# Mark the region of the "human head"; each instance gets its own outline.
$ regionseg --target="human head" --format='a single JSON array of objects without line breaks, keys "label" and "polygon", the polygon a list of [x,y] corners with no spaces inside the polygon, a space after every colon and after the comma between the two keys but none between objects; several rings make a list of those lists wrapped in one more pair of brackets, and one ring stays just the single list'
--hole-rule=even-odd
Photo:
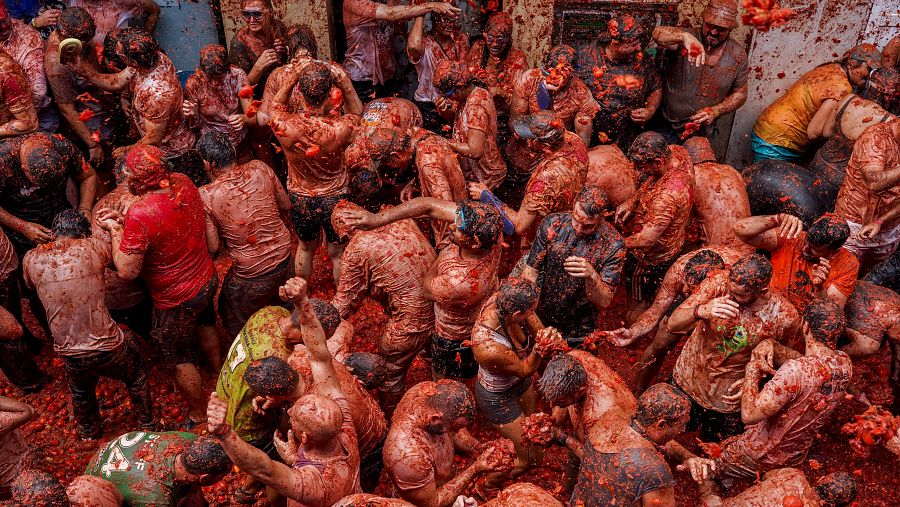
[{"label": "human head", "polygon": [[646,131],[637,136],[628,150],[628,157],[642,177],[658,176],[664,173],[666,168],[669,151],[665,137],[658,133],[653,131]]},{"label": "human head", "polygon": [[10,17],[6,8],[5,3],[0,4],[0,40],[4,41],[8,39],[12,32],[12,23]]},{"label": "human head", "polygon": [[34,185],[44,188],[52,188],[59,185],[65,169],[66,162],[61,152],[52,144],[45,144],[41,143],[34,146],[27,150],[23,166],[24,173]]},{"label": "human head", "polygon": [[140,145],[131,149],[126,156],[126,180],[130,193],[136,196],[168,186],[169,169],[162,152],[158,147],[150,145]]},{"label": "human head", "polygon": [[[124,62],[118,48],[122,35],[123,29],[115,29],[106,34],[103,41],[102,48],[102,53],[103,61],[109,69],[119,71],[123,69],[127,66]],[[74,9],[74,7],[66,10],[67,11]]]},{"label": "human head", "polygon": [[442,434],[458,431],[472,424],[476,413],[474,397],[467,387],[459,381],[447,379],[443,379],[434,383],[434,391],[427,399],[426,423],[427,430],[434,434]]},{"label": "human head", "polygon": [[91,233],[91,224],[81,212],[73,209],[67,209],[57,214],[54,218],[52,224],[52,232],[54,239],[61,238],[73,238],[78,239],[88,237]]},{"label": "human head", "polygon": [[701,15],[703,22],[701,29],[701,41],[705,47],[709,50],[717,48],[727,41],[732,30],[738,26],[737,18],[738,14],[738,9],[736,0],[711,0],[704,9]]},{"label": "human head", "polygon": [[334,83],[334,78],[328,65],[319,61],[312,61],[304,67],[299,76],[299,88],[306,104],[312,107],[319,107],[323,105],[328,97],[331,89]]},{"label": "human head", "polygon": [[577,198],[573,207],[572,218],[572,226],[578,236],[588,236],[595,233],[599,229],[600,225],[603,221],[603,213],[607,210],[608,201],[605,193],[600,187],[593,185],[585,185],[581,190]]},{"label": "human head", "polygon": [[299,398],[288,411],[290,419],[290,424],[295,436],[302,442],[310,442],[314,444],[323,444],[336,438],[340,432],[343,420],[342,412],[340,406],[330,398],[316,394],[308,394]]},{"label": "human head", "polygon": [[196,148],[209,171],[215,173],[219,170],[232,166],[235,163],[236,155],[235,149],[227,135],[219,130],[212,129],[203,133],[197,143]]},{"label": "human head", "polygon": [[839,251],[849,237],[850,229],[846,222],[833,214],[827,213],[815,221],[809,228],[806,237],[806,241],[800,255],[809,262],[819,262],[819,258],[829,259]]},{"label": "human head", "polygon": [[88,11],[80,7],[70,7],[61,12],[57,25],[57,29],[61,39],[74,38],[79,40],[84,43],[91,41],[96,33],[95,23]]},{"label": "human head", "polygon": [[294,58],[303,53],[314,59],[317,59],[317,44],[311,30],[298,25],[293,27],[289,28],[289,35],[287,43],[289,48],[291,58]]},{"label": "human head", "polygon": [[383,384],[386,378],[386,363],[381,355],[365,352],[355,352],[348,355],[344,364],[365,389],[369,390],[378,388]]},{"label": "human head", "polygon": [[563,44],[552,47],[544,60],[542,71],[546,88],[551,92],[557,91],[566,87],[574,73],[573,63],[575,59],[575,50],[570,46]]},{"label": "human head", "polygon": [[608,24],[608,28],[606,32],[600,32],[600,37],[601,41],[607,44],[611,55],[615,61],[620,62],[632,61],[641,50],[641,42],[644,31],[640,23],[636,21],[634,17],[626,14],[616,16],[609,20]]},{"label": "human head", "polygon": [[244,372],[243,379],[254,394],[276,400],[280,400],[294,393],[299,382],[299,374],[284,360],[278,357],[270,356],[250,363]]},{"label": "human head", "polygon": [[542,110],[530,115],[521,116],[514,121],[514,129],[515,135],[523,139],[527,140],[530,150],[537,152],[543,152],[546,147],[555,148],[562,146],[564,140],[565,128],[552,111],[546,110]]},{"label": "human head", "polygon": [[857,486],[855,478],[852,475],[845,472],[835,472],[822,477],[815,486],[817,494],[822,501],[822,507],[843,507],[851,504],[857,495]]},{"label": "human head", "polygon": [[639,398],[633,420],[642,428],[645,435],[656,444],[663,444],[684,432],[689,421],[691,404],[689,398],[679,389],[669,384],[661,384],[651,385]]},{"label": "human head", "polygon": [[845,53],[841,62],[847,70],[848,79],[853,87],[860,87],[865,84],[872,70],[880,68],[881,53],[874,44],[865,43],[852,48]]},{"label": "human head", "polygon": [[695,252],[692,256],[685,264],[684,269],[684,280],[687,286],[693,288],[700,284],[708,275],[712,271],[726,267],[724,261],[720,255],[711,250],[706,249]]},{"label": "human head", "polygon": [[[452,14],[447,15],[432,13],[432,31],[437,34],[440,34],[444,36],[450,36],[459,32],[460,30],[460,16]],[[456,4],[452,0],[445,3]]]},{"label": "human head", "polygon": [[882,67],[872,71],[867,81],[862,97],[877,103],[887,111],[895,115],[900,114],[900,83],[900,71],[892,67]]},{"label": "human head", "polygon": [[688,153],[693,164],[698,164],[706,162],[716,162],[716,157],[708,137],[698,136],[692,136],[683,142],[682,146]]},{"label": "human head", "polygon": [[65,488],[56,477],[47,472],[34,469],[27,469],[17,475],[11,486],[12,504],[17,507],[69,507],[69,502]]},{"label": "human head", "polygon": [[199,484],[203,486],[208,486],[216,483],[232,469],[232,462],[216,438],[209,436],[202,436],[193,441],[190,445],[179,457],[182,466],[187,475],[180,480],[176,477],[176,481],[187,484]]},{"label": "human head", "polygon": [[537,286],[531,281],[524,279],[517,280],[513,279],[505,279],[500,285],[498,290],[499,294],[496,301],[497,309],[502,321],[507,321],[515,323],[521,322],[531,315],[535,312],[539,297],[539,291]]},{"label": "human head", "polygon": [[766,293],[772,276],[773,270],[771,263],[764,256],[757,254],[749,254],[738,260],[729,270],[728,290],[732,299],[740,305],[745,306],[751,304]]},{"label": "human head", "polygon": [[272,23],[272,14],[273,8],[270,0],[241,0],[241,12],[244,20],[251,32],[261,32],[268,28]]},{"label": "human head", "polygon": [[405,132],[390,128],[382,127],[376,127],[367,133],[361,133],[359,141],[371,161],[370,168],[377,169],[383,167],[394,170],[403,170],[408,167],[414,154],[410,136]]},{"label": "human head", "polygon": [[546,368],[539,381],[539,390],[553,407],[565,408],[578,402],[583,398],[588,386],[588,380],[587,373],[582,364],[572,356],[568,354],[558,354],[547,364]]},{"label": "human head", "polygon": [[341,241],[348,240],[357,230],[348,224],[348,214],[362,209],[359,205],[347,200],[341,200],[334,207],[331,219],[332,227],[337,234]]},{"label": "human head", "polygon": [[326,339],[330,339],[334,334],[342,320],[339,312],[336,307],[329,302],[316,298],[310,298],[309,301],[315,315],[319,321],[325,333]]},{"label": "human head", "polygon": [[456,244],[463,247],[486,252],[495,246],[501,237],[503,225],[501,216],[495,207],[477,201],[466,199],[458,203],[455,220],[451,228],[451,240]]},{"label": "human head", "polygon": [[447,59],[440,62],[435,69],[432,78],[433,85],[440,95],[451,100],[462,101],[467,97],[470,91],[470,85],[473,84],[474,79],[467,66],[454,60]]},{"label": "human head", "polygon": [[121,31],[117,46],[117,50],[123,62],[128,66],[136,69],[145,71],[153,68],[158,62],[160,51],[159,47],[153,36],[141,28],[128,28]]},{"label": "human head", "polygon": [[513,22],[511,16],[502,10],[491,14],[487,20],[483,34],[486,46],[490,54],[495,57],[499,57],[503,55],[510,46],[512,40]]},{"label": "human head", "polygon": [[804,331],[815,340],[835,350],[838,340],[843,332],[846,322],[842,308],[832,300],[826,297],[819,297],[812,300],[807,306],[803,314]]},{"label": "human head", "polygon": [[370,168],[360,168],[351,172],[349,176],[348,187],[349,194],[353,196],[355,202],[362,207],[372,212],[377,212],[381,204],[378,197],[382,187],[380,174],[375,170]]},{"label": "human head", "polygon": [[199,70],[209,78],[218,79],[224,77],[230,68],[227,52],[224,46],[217,44],[210,44],[201,49],[199,62],[198,66]]},{"label": "human head", "polygon": [[89,475],[81,475],[73,479],[66,488],[66,492],[69,502],[72,507],[87,507],[120,505],[124,502],[124,498],[116,486],[109,481],[103,478]]}]

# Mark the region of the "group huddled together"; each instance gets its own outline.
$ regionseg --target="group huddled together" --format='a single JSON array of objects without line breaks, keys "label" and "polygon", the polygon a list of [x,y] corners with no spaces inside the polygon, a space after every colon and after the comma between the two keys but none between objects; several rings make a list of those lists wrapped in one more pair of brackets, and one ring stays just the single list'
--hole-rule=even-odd
[{"label": "group huddled together", "polygon": [[[724,163],[715,127],[748,100],[747,51],[731,37],[739,16],[736,0],[711,0],[694,27],[656,26],[656,17],[622,10],[581,46],[555,45],[535,69],[513,42],[514,18],[488,10],[472,38],[462,29],[460,7],[451,2],[343,0],[346,53],[341,64],[320,59],[312,30],[280,22],[269,0],[241,0],[242,26],[229,44],[203,47],[196,70],[182,86],[174,65],[152,35],[161,9],[150,0],[5,1],[0,18],[0,371],[25,397],[39,392],[53,380],[37,360],[44,334],[65,376],[78,437],[98,449],[81,475],[65,483],[34,464],[20,429],[41,408],[0,396],[0,499],[13,506],[207,506],[203,488],[240,473],[228,503],[333,507],[500,507],[676,505],[676,472],[696,480],[697,506],[849,506],[857,494],[857,478],[840,466],[813,482],[799,468],[839,404],[852,403],[859,421],[882,421],[879,432],[855,432],[845,452],[899,451],[900,354],[884,380],[893,389],[893,408],[873,406],[853,378],[854,363],[900,342],[900,108],[899,35],[882,50],[865,43],[805,73],[759,115],[749,136],[755,162],[741,171]],[[96,388],[101,377],[124,383],[134,430],[117,436],[105,430]],[[175,385],[189,417],[162,423],[150,381],[154,374]],[[555,491],[524,480],[553,453],[563,457]],[[626,382],[615,356],[638,344],[644,348]],[[407,384],[408,373],[424,364],[432,379]],[[409,65],[416,75],[408,98],[400,92]],[[359,310],[380,304],[386,319]]]}]

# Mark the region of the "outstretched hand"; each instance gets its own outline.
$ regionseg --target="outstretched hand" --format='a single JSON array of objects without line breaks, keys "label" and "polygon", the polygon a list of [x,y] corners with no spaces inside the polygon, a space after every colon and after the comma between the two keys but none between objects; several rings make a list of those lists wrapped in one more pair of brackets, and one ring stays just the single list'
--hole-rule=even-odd
[{"label": "outstretched hand", "polygon": [[308,284],[304,278],[300,277],[295,277],[288,280],[283,286],[279,288],[279,295],[285,302],[299,303],[306,299]]}]

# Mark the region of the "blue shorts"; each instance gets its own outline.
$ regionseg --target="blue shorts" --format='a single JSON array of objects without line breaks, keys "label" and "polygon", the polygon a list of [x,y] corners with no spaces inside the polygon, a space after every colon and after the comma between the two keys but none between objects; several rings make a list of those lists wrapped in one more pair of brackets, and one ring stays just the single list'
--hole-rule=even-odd
[{"label": "blue shorts", "polygon": [[768,159],[780,160],[788,162],[798,162],[803,158],[804,154],[788,148],[771,144],[760,137],[754,132],[751,133],[751,146],[754,153],[753,163]]}]

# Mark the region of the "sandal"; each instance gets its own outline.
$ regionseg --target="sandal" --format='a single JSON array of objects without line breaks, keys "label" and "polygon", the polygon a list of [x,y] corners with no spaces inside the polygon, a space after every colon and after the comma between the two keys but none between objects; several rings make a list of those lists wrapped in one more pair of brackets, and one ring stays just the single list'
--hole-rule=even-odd
[{"label": "sandal", "polygon": [[244,490],[241,486],[234,491],[233,496],[233,501],[238,504],[245,505],[252,505],[256,503],[256,497],[259,491],[253,492],[252,493]]}]

